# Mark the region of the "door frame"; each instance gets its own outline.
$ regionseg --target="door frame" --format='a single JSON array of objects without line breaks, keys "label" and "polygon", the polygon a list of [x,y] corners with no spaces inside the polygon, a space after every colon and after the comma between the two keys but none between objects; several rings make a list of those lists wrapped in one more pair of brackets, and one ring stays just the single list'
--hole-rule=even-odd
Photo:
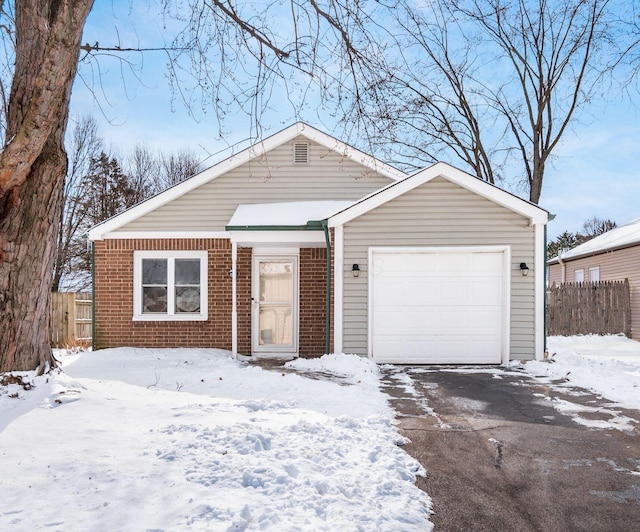
[{"label": "door frame", "polygon": [[[251,282],[251,354],[277,354],[277,353],[298,355],[299,345],[299,271],[299,249],[286,249],[254,248],[252,253]],[[274,345],[261,346],[259,342],[260,335],[259,326],[259,281],[260,277],[259,270],[259,264],[266,261],[291,261],[293,266],[292,289],[291,328],[292,342],[291,346],[286,347]]]}]

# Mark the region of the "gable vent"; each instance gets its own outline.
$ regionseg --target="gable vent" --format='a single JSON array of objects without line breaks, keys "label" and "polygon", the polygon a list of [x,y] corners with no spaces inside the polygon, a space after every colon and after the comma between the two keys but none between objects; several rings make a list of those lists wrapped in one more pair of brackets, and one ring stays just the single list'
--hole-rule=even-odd
[{"label": "gable vent", "polygon": [[309,143],[294,143],[293,148],[294,146],[294,164],[309,164]]}]

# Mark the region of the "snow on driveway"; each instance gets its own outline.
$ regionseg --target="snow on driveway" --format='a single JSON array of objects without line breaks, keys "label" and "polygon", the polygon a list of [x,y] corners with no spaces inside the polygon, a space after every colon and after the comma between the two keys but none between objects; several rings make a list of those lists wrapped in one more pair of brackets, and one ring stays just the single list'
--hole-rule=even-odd
[{"label": "snow on driveway", "polygon": [[[415,486],[416,475],[425,474],[421,466],[397,445],[402,441],[393,424],[393,413],[379,388],[378,371],[372,361],[351,355],[332,355],[309,361],[300,359],[287,364],[298,373],[268,371],[231,359],[228,352],[210,349],[111,349],[65,358],[64,373],[41,377],[24,374],[35,386],[30,392],[15,384],[0,388],[0,530],[221,530],[430,531],[430,498]],[[316,372],[338,376],[334,380],[310,378]]]},{"label": "snow on driveway", "polygon": [[549,360],[527,362],[523,369],[540,380],[549,382],[562,380],[565,387],[579,387],[587,389],[626,408],[640,409],[640,342],[629,339],[623,336],[611,335],[606,336],[586,335],[569,337],[548,337]]}]

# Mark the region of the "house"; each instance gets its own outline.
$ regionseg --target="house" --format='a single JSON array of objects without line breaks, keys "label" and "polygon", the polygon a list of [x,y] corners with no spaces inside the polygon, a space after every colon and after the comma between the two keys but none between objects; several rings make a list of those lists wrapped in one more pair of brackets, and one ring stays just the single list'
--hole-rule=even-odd
[{"label": "house", "polygon": [[548,283],[580,282],[587,281],[614,281],[628,279],[630,291],[631,311],[631,338],[640,340],[640,218],[600,235],[548,261]]},{"label": "house", "polygon": [[526,359],[541,358],[544,350],[544,231],[548,212],[442,162],[409,176],[303,123],[297,123],[152,198],[94,227],[89,234],[94,254],[95,348],[126,346],[157,347],[218,347],[249,355],[285,354],[306,356],[345,351],[371,357],[378,362],[417,363],[505,363],[511,358]]}]

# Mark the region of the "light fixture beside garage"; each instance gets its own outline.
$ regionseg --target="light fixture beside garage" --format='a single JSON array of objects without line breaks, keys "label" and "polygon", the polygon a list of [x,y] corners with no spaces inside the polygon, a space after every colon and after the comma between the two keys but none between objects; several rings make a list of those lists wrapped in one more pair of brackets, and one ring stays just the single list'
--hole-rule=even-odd
[{"label": "light fixture beside garage", "polygon": [[520,265],[520,269],[522,276],[527,276],[529,272],[529,268],[525,262],[521,262]]},{"label": "light fixture beside garage", "polygon": [[353,277],[359,277],[360,272],[360,268],[358,264],[357,263],[352,265],[352,271]]}]

